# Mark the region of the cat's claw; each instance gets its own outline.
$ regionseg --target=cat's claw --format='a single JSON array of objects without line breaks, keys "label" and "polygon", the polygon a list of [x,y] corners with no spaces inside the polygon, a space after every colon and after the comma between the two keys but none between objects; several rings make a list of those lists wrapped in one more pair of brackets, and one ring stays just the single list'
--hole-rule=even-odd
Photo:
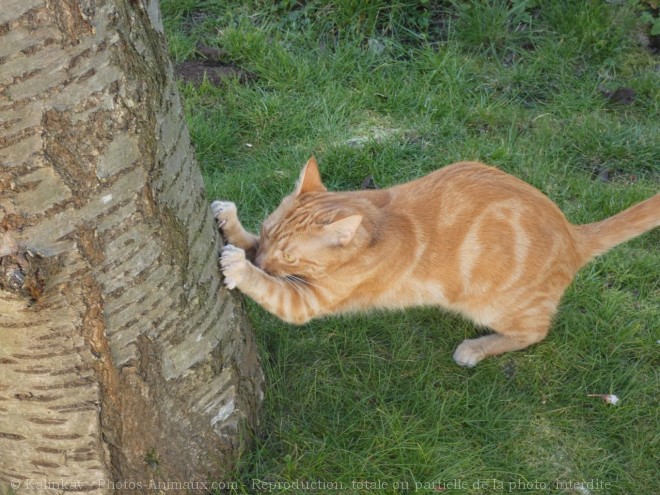
[{"label": "cat's claw", "polygon": [[236,206],[233,202],[216,200],[211,203],[211,209],[214,216],[218,223],[218,227],[221,228],[226,225],[228,221],[233,220],[237,218],[237,210]]},{"label": "cat's claw", "polygon": [[479,362],[484,359],[485,355],[484,351],[481,345],[474,341],[478,339],[466,339],[456,349],[453,355],[453,360],[459,365],[465,367],[474,367]]},{"label": "cat's claw", "polygon": [[220,262],[224,278],[224,284],[229,289],[234,289],[242,282],[249,268],[249,263],[246,259],[244,250],[229,244],[224,246],[220,257]]}]

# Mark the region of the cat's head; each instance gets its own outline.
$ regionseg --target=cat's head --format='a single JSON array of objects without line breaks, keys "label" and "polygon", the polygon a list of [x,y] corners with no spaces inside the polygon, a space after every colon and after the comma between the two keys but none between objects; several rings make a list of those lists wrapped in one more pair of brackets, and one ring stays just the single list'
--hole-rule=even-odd
[{"label": "cat's head", "polygon": [[316,161],[313,156],[303,168],[293,193],[283,199],[280,205],[263,223],[260,235],[259,247],[255,260],[255,264],[271,275],[280,277],[295,276],[307,279],[316,277],[323,273],[327,273],[332,267],[343,261],[355,251],[354,240],[364,218],[342,204],[338,204],[332,193],[328,193],[321,180]]}]

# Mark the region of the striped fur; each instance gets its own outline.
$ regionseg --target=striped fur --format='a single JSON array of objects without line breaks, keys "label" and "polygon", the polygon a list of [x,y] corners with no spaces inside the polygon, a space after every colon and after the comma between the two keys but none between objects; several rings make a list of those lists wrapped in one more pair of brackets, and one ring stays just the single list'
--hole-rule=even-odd
[{"label": "striped fur", "polygon": [[322,183],[314,157],[304,167],[294,192],[265,220],[259,238],[241,227],[234,203],[216,201],[211,206],[228,243],[220,257],[228,288],[237,288],[286,322],[301,324],[320,316],[379,308],[399,309],[414,306],[439,306],[453,310],[494,331],[491,335],[463,341],[454,354],[455,362],[471,367],[487,356],[522,349],[545,338],[562,295],[579,268],[595,256],[660,224],[660,193],[603,222],[581,226],[571,225],[553,202],[532,186],[499,170],[476,162],[461,162],[443,168],[417,180],[388,189],[350,192],[328,192]]}]

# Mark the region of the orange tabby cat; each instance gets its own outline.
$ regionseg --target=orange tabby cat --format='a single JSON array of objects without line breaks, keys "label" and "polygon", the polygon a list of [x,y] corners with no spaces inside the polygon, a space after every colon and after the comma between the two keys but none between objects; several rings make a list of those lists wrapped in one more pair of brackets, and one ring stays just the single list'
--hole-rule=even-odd
[{"label": "orange tabby cat", "polygon": [[300,324],[319,316],[378,308],[400,308],[425,305],[440,306],[461,313],[478,324],[492,329],[495,333],[461,342],[453,356],[458,365],[473,366],[486,357],[521,349],[544,339],[563,293],[577,271],[593,257],[660,224],[660,193],[602,222],[578,226],[570,224],[552,200],[528,184],[495,168],[471,161],[452,164],[419,179],[390,189],[349,192],[328,192],[321,181],[315,158],[311,158],[303,169],[296,188],[264,222],[259,237],[245,231],[239,222],[234,203],[215,201],[211,208],[228,243],[222,251],[221,262],[227,288],[236,288],[285,321]]}]

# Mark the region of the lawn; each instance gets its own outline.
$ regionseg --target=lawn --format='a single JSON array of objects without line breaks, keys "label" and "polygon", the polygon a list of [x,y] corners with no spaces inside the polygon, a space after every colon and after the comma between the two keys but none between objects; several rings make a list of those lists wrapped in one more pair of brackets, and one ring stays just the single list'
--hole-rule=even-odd
[{"label": "lawn", "polygon": [[[335,190],[359,189],[369,175],[380,188],[407,181],[458,160],[482,160],[534,184],[557,203],[574,224],[600,220],[660,191],[660,58],[648,45],[648,2],[622,1],[333,1],[162,0],[170,51],[175,62],[199,59],[203,51],[228,74],[219,83],[181,84],[190,130],[210,198],[236,201],[243,224],[253,230],[292,188],[300,168],[312,153],[317,157],[326,186]],[[300,327],[286,325],[248,301],[268,383],[262,422],[252,450],[242,458],[234,476],[235,493],[273,493],[660,494],[659,463],[660,233],[658,229],[609,252],[582,270],[567,293],[548,339],[527,350],[486,360],[473,369],[459,368],[450,357],[460,341],[485,331],[455,316],[434,308],[323,319]],[[590,394],[616,394],[620,400],[616,406]]]}]

